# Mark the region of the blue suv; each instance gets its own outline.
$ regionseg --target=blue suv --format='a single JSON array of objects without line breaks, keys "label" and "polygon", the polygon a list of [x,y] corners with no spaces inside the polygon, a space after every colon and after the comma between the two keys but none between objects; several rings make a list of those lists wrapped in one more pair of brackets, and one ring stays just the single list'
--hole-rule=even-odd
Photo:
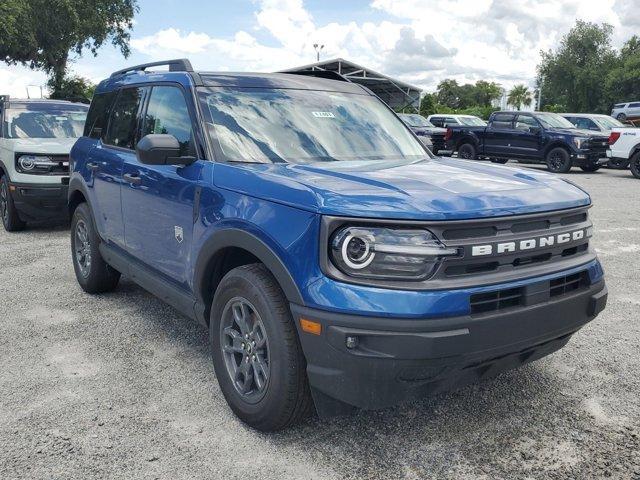
[{"label": "blue suv", "polygon": [[574,184],[544,173],[433,156],[393,112],[366,88],[337,76],[194,72],[187,60],[165,61],[169,71],[152,71],[157,62],[121,70],[99,84],[91,105],[83,137],[73,146],[69,199],[73,263],[79,284],[89,294],[113,290],[123,274],[209,329],[216,378],[232,410],[246,423],[263,431],[278,430],[296,423],[314,410],[322,417],[344,413],[356,408],[377,409],[475,381],[540,358],[564,346],[572,335],[604,309],[608,297],[601,266],[591,246],[590,197]]}]

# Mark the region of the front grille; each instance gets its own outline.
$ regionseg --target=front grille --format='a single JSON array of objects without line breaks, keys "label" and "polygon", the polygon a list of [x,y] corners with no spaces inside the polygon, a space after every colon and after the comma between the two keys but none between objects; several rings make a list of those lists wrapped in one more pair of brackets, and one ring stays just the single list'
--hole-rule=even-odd
[{"label": "front grille", "polygon": [[584,271],[543,282],[538,282],[524,287],[512,288],[474,294],[470,296],[470,313],[474,315],[483,314],[496,311],[544,302],[550,299],[560,297],[589,287],[590,283],[588,273]]}]

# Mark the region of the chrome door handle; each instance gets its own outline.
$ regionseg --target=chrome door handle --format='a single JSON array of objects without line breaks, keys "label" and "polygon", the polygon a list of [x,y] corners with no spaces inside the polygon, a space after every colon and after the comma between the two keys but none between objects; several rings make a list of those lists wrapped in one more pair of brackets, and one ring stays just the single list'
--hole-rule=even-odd
[{"label": "chrome door handle", "polygon": [[139,185],[142,181],[141,177],[137,175],[129,174],[123,174],[123,177],[124,181],[133,185]]}]

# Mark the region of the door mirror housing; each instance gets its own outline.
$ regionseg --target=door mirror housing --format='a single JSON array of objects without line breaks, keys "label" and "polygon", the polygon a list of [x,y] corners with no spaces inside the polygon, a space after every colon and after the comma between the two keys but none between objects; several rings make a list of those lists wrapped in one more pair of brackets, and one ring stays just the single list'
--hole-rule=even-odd
[{"label": "door mirror housing", "polygon": [[533,134],[540,134],[541,130],[542,130],[541,127],[537,126],[530,126],[529,128],[529,132]]},{"label": "door mirror housing", "polygon": [[177,139],[173,135],[167,134],[148,134],[139,141],[136,146],[137,157],[141,163],[149,165],[189,165],[195,162],[196,158],[192,156],[180,156],[180,145]]}]

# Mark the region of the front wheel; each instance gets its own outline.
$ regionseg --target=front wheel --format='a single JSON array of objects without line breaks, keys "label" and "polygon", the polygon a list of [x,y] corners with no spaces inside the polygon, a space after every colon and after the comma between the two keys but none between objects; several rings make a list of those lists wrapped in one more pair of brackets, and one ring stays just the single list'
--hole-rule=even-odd
[{"label": "front wheel", "polygon": [[589,164],[580,166],[581,169],[586,172],[595,172],[600,169],[600,165],[593,163],[594,164]]},{"label": "front wheel", "polygon": [[492,163],[503,164],[505,164],[510,160],[506,159],[494,159],[496,158],[492,159],[491,160]]},{"label": "front wheel", "polygon": [[263,264],[252,264],[234,268],[221,280],[213,299],[210,321],[210,341],[212,346],[214,369],[223,394],[233,412],[244,422],[260,431],[277,431],[296,424],[309,414],[312,407],[311,395],[306,375],[306,364],[293,320],[285,297],[276,280]]},{"label": "front wheel", "polygon": [[120,278],[120,273],[107,264],[102,257],[99,249],[100,239],[94,225],[90,209],[86,203],[81,203],[74,212],[71,224],[71,246],[74,268],[77,280],[83,290],[89,293],[99,293],[111,291],[116,287]]},{"label": "front wheel", "polygon": [[568,151],[561,147],[556,147],[549,151],[546,157],[546,162],[548,170],[554,173],[567,173],[571,169],[572,165],[572,161],[570,155]]},{"label": "front wheel", "polygon": [[634,177],[640,179],[640,152],[637,152],[631,157],[629,166],[632,173]]},{"label": "front wheel", "polygon": [[623,122],[625,122],[627,118],[625,114],[623,113],[619,113],[616,117],[618,121]]},{"label": "front wheel", "polygon": [[11,232],[15,232],[23,230],[27,224],[20,219],[12,197],[11,198],[7,175],[5,175],[0,178],[0,217],[1,215],[3,225],[6,231]]},{"label": "front wheel", "polygon": [[463,159],[472,160],[476,158],[476,149],[473,144],[469,143],[463,143],[458,149],[458,157]]}]

